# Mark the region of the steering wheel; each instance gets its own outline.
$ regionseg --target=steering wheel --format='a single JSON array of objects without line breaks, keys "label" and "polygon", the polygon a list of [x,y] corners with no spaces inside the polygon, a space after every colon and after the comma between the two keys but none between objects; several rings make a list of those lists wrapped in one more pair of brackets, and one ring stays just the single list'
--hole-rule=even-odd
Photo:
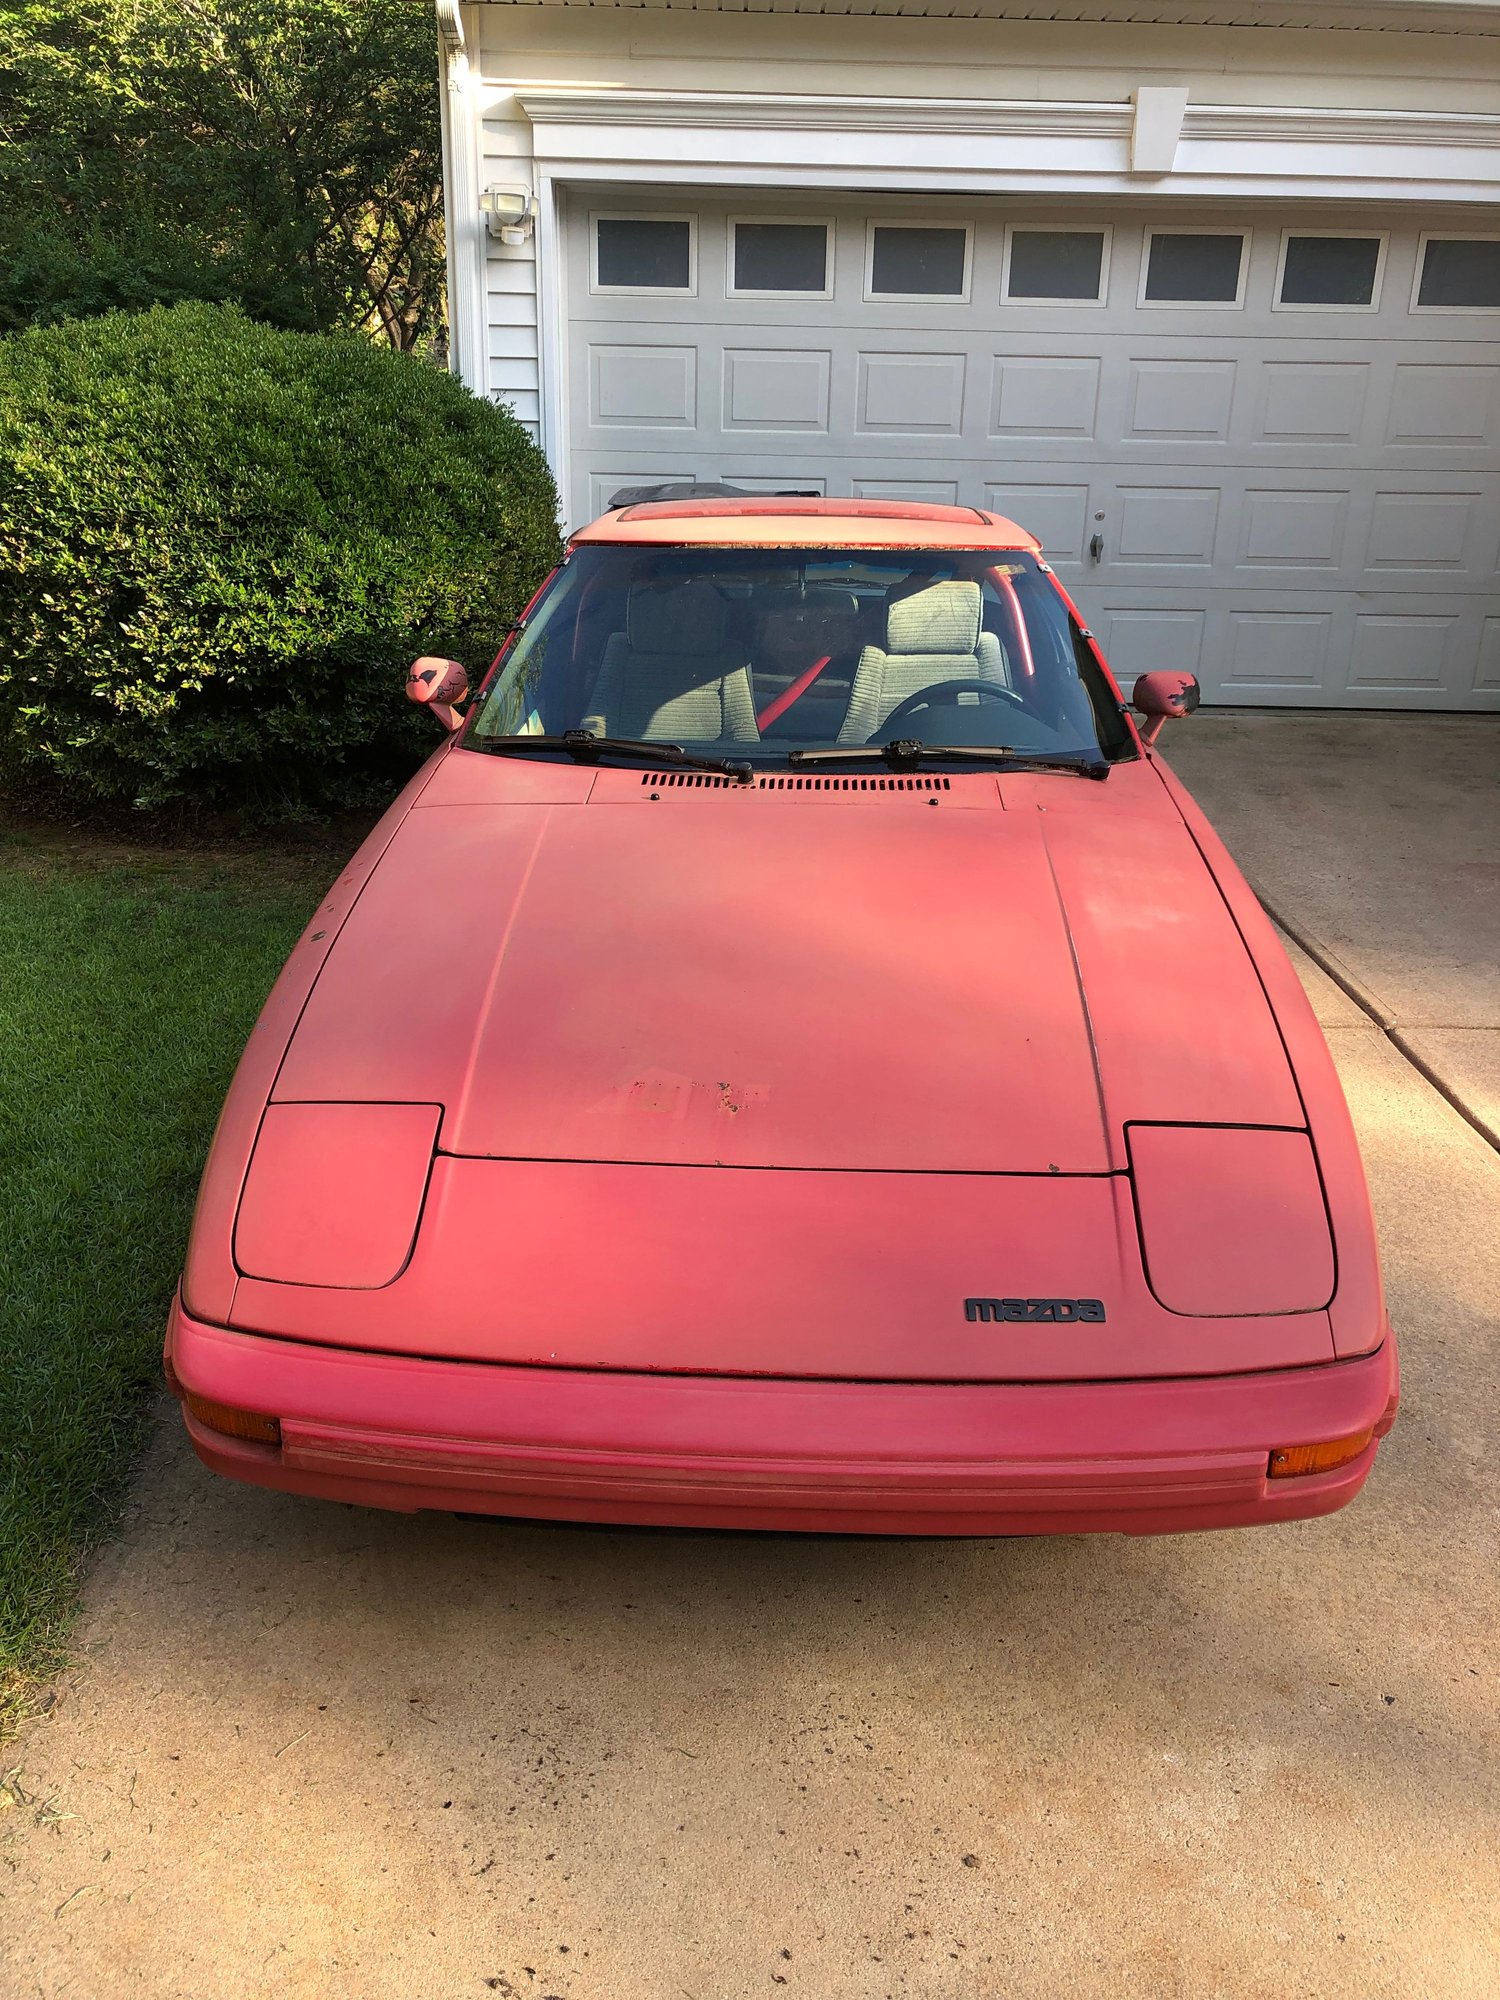
[{"label": "steering wheel", "polygon": [[900,703],[881,723],[881,741],[886,740],[886,732],[923,708],[932,706],[957,707],[961,694],[972,693],[981,698],[1007,702],[1024,710],[1027,704],[1015,691],[995,681],[976,678],[961,678],[934,684],[918,690]]}]

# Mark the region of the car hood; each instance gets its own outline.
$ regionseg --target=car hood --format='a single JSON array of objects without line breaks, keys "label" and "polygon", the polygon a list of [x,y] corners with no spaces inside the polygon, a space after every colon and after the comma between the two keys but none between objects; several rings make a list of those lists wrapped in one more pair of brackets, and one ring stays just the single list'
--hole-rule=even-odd
[{"label": "car hood", "polygon": [[1303,1117],[1275,1024],[1242,940],[1180,816],[1111,805],[1107,787],[1051,780],[1060,809],[1005,810],[993,779],[968,778],[930,796],[795,796],[755,787],[672,794],[623,772],[554,799],[428,804],[408,815],[346,921],[309,999],[274,1088],[279,1101],[420,1103],[441,1106],[440,1153],[512,1160],[936,1173],[1103,1174],[1125,1168],[1123,1128],[1132,1120],[1301,1125]]}]

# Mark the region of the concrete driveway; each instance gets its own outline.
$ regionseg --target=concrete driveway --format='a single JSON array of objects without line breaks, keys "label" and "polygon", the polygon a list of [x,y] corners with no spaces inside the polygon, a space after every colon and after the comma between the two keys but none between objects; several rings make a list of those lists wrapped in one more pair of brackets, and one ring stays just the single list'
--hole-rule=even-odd
[{"label": "concrete driveway", "polygon": [[[201,1473],[166,1414],[144,1465],[128,1532],[97,1566],[81,1636],[83,1662],[13,1756],[12,1809],[0,1819],[0,1989],[8,1996],[341,1996],[341,2000],[733,2000],[778,1990],[819,2000],[1052,2000],[1052,1996],[1484,1996],[1500,1991],[1500,1787],[1497,1783],[1495,1437],[1500,1158],[1365,1011],[1308,965],[1367,1151],[1406,1366],[1405,1413],[1362,1500],[1328,1522],[1165,1541],[846,1542],[554,1529],[368,1514],[231,1488]],[[1180,731],[1173,753],[1278,911],[1413,1033],[1495,1035],[1499,731],[1477,723],[1202,717]]]},{"label": "concrete driveway", "polygon": [[1170,732],[1163,745],[1270,906],[1317,954],[1396,1044],[1500,1143],[1500,718],[1286,715],[1242,711],[1199,715],[1193,728]]}]

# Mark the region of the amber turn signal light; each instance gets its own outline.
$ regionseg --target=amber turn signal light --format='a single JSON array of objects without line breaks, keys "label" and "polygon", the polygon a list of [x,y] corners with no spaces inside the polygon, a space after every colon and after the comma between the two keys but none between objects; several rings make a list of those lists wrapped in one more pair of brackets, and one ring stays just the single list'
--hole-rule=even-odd
[{"label": "amber turn signal light", "polygon": [[1358,1457],[1369,1445],[1374,1434],[1372,1427],[1350,1436],[1329,1441],[1273,1450],[1269,1457],[1268,1476],[1276,1478],[1322,1473],[1343,1466]]},{"label": "amber turn signal light", "polygon": [[281,1430],[279,1419],[227,1406],[189,1392],[184,1398],[186,1408],[201,1424],[224,1435],[280,1446]]}]

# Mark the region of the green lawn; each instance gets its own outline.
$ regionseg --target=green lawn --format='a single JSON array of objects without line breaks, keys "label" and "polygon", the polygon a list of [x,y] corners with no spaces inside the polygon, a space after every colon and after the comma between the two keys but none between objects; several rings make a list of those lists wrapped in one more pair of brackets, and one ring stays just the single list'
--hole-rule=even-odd
[{"label": "green lawn", "polygon": [[61,1657],[82,1556],[113,1522],[149,1392],[160,1382],[160,1343],[206,1145],[242,1043],[284,956],[342,860],[342,848],[324,854],[188,855],[81,852],[0,833],[0,1732]]}]

